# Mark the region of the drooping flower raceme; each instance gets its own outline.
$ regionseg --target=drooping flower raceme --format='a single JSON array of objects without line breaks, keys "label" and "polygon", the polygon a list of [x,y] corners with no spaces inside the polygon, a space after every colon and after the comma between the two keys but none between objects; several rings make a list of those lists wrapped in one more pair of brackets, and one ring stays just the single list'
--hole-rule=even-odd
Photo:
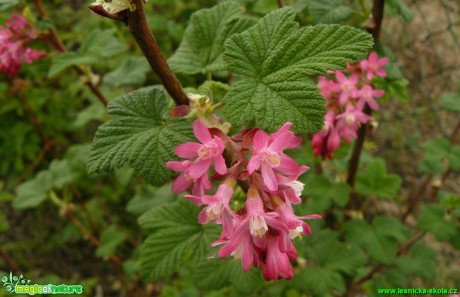
[{"label": "drooping flower raceme", "polygon": [[[302,139],[290,131],[292,123],[286,123],[276,132],[269,135],[264,131],[257,129],[246,130],[232,137],[227,136],[218,128],[208,129],[201,121],[197,120],[193,123],[193,131],[199,142],[188,142],[177,146],[174,153],[187,160],[166,162],[169,169],[180,172],[173,185],[173,190],[176,194],[192,187],[192,195],[186,195],[185,198],[204,208],[199,214],[198,221],[202,224],[213,222],[222,225],[222,232],[218,241],[212,245],[221,245],[218,255],[222,257],[232,256],[237,259],[241,259],[243,268],[246,272],[253,266],[262,268],[265,279],[272,280],[294,277],[290,261],[297,257],[297,252],[292,242],[294,238],[312,234],[310,227],[304,220],[319,219],[320,215],[296,216],[291,205],[300,203],[304,184],[297,180],[299,176],[309,170],[307,166],[298,164],[291,158],[285,154],[284,150],[295,148],[300,145]],[[244,206],[238,209],[232,208],[232,199],[237,180],[248,184],[249,188]],[[209,176],[218,181],[223,181],[214,194],[209,195],[204,193],[211,188]],[[222,157],[225,150],[227,161]]]},{"label": "drooping flower raceme", "polygon": [[332,152],[340,147],[340,140],[343,139],[347,142],[357,138],[357,131],[361,124],[367,123],[372,117],[364,113],[365,106],[368,105],[371,110],[378,110],[379,106],[376,99],[385,95],[383,90],[375,89],[372,85],[372,80],[376,77],[385,77],[386,73],[383,68],[388,62],[388,58],[384,58],[378,59],[377,54],[374,52],[370,54],[368,59],[354,64],[349,64],[345,71],[340,71],[330,72],[333,76],[333,78],[320,77],[318,85],[321,90],[321,94],[326,100],[326,106],[328,110],[326,114],[323,129],[313,136],[312,144],[315,156],[319,156],[332,158]]},{"label": "drooping flower raceme", "polygon": [[30,63],[44,57],[45,53],[29,48],[29,44],[38,37],[38,33],[27,21],[24,17],[18,14],[12,14],[11,18],[6,21],[6,27],[0,27],[0,71],[15,75],[19,72],[21,66],[23,62]]}]

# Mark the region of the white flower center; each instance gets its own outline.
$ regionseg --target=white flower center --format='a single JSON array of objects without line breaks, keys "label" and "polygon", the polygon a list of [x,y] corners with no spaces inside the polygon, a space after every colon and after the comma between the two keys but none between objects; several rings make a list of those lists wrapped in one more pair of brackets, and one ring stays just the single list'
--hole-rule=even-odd
[{"label": "white flower center", "polygon": [[300,197],[301,194],[304,189],[304,184],[301,182],[297,180],[293,181],[290,182],[286,183],[285,184],[285,185],[292,188],[295,192],[296,196]]},{"label": "white flower center", "polygon": [[259,215],[253,215],[249,222],[250,226],[250,233],[253,235],[257,235],[261,238],[268,230],[268,227],[265,220],[263,216]]},{"label": "white flower center", "polygon": [[294,229],[289,230],[289,235],[291,239],[293,239],[297,237],[302,238],[302,236],[301,235],[303,231],[303,227],[301,226],[299,226]]}]

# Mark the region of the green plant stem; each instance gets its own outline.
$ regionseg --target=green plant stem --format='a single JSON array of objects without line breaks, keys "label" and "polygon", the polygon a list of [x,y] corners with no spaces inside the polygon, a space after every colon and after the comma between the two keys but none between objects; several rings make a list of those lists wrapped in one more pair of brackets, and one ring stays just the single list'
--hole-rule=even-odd
[{"label": "green plant stem", "polygon": [[[60,38],[56,29],[54,27],[49,29],[48,39],[52,47],[56,52],[60,53],[64,53],[68,51],[66,47]],[[104,106],[107,106],[109,101],[100,90],[97,85],[92,82],[92,81],[87,79],[85,84],[90,90]],[[34,5],[42,18],[47,18],[48,14],[41,0],[33,0]],[[81,76],[86,74],[84,70],[79,66],[73,66],[74,71]]]},{"label": "green plant stem", "polygon": [[143,0],[134,0],[133,3],[137,9],[131,12],[127,12],[127,16],[126,25],[144,54],[153,70],[157,75],[167,91],[171,96],[177,105],[188,105],[189,101],[188,97],[184,92],[180,83],[170,68],[160,48],[150,30],[147,23],[143,6]]}]

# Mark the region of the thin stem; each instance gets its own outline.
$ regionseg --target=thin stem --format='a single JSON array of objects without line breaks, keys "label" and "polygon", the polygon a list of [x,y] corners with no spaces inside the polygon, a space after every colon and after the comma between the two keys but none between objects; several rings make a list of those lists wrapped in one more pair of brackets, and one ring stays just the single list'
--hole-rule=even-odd
[{"label": "thin stem", "polygon": [[[17,91],[12,93],[16,93],[16,96],[21,105],[31,124],[36,131],[39,135],[46,147],[51,142],[44,132],[44,130],[35,113],[27,97],[21,92],[20,87],[19,87]],[[10,83],[14,85],[21,80],[11,80]]]},{"label": "thin stem", "polygon": [[127,25],[130,32],[138,44],[150,65],[159,78],[162,83],[177,105],[187,105],[189,101],[187,96],[184,92],[180,83],[170,68],[168,64],[148,26],[145,15],[142,0],[134,0],[133,2],[137,8],[133,11],[127,13]]},{"label": "thin stem", "polygon": [[[48,38],[51,44],[55,51],[60,53],[64,53],[68,51],[66,47],[60,38],[56,29],[54,27],[49,29],[49,33]],[[104,106],[107,106],[109,101],[108,100],[94,83],[90,81],[86,81],[85,84]],[[48,14],[41,0],[33,0],[34,5],[42,18],[47,18]],[[85,71],[81,67],[77,66],[73,66],[74,71],[80,76],[85,74]]]},{"label": "thin stem", "polygon": [[41,164],[45,157],[47,152],[49,151],[52,146],[50,141],[44,145],[37,156],[34,160],[27,168],[17,179],[15,183],[15,188],[30,174]]},{"label": "thin stem", "polygon": [[[350,197],[350,201],[347,208],[359,208],[359,202],[357,197],[354,197],[354,188],[357,171],[359,166],[359,162],[362,149],[366,135],[367,129],[368,124],[362,124],[357,133],[358,137],[354,145],[354,146],[351,158],[349,162],[347,180],[348,185],[350,185],[351,189]],[[383,20],[384,6],[385,0],[373,0],[373,12],[374,26],[368,30],[372,35],[376,42],[379,38],[382,24]],[[367,104],[366,105],[363,111],[366,115],[371,115],[371,110]]]},{"label": "thin stem", "polygon": [[282,8],[286,6],[286,4],[285,4],[284,0],[277,0],[279,8]]}]

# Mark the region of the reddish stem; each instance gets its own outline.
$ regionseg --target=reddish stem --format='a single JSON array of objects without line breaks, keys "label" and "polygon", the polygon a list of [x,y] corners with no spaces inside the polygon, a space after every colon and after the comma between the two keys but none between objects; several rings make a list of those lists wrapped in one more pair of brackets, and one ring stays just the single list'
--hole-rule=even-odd
[{"label": "reddish stem", "polygon": [[127,13],[127,19],[126,23],[130,32],[138,44],[153,70],[157,75],[162,83],[177,105],[188,105],[189,100],[184,92],[180,83],[170,68],[156,41],[149,28],[147,23],[143,6],[143,0],[134,0],[133,2],[137,8],[133,11]]}]

